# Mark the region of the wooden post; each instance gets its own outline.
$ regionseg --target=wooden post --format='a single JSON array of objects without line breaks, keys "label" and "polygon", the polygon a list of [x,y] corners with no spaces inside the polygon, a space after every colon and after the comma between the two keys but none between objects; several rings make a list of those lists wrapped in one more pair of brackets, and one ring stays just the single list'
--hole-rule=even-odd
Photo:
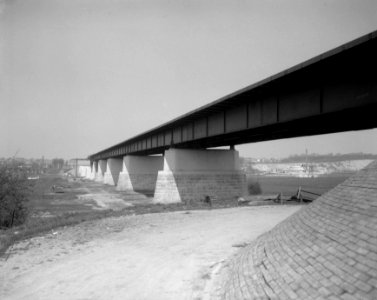
[{"label": "wooden post", "polygon": [[298,198],[300,199],[300,203],[302,203],[302,196],[301,191],[301,187],[300,185],[298,192]]}]

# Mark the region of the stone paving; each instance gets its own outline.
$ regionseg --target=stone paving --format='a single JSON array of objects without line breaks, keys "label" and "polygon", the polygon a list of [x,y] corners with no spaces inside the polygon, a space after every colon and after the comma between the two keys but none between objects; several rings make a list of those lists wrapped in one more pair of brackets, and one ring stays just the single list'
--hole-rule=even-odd
[{"label": "stone paving", "polygon": [[262,235],[251,244],[238,253],[235,257],[222,268],[212,299],[344,299],[377,299],[377,160],[361,171],[278,225],[270,231]]}]

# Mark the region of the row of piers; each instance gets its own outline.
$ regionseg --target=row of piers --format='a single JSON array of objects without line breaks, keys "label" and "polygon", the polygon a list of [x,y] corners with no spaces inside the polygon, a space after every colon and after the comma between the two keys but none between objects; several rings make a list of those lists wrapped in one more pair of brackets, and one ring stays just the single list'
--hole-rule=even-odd
[{"label": "row of piers", "polygon": [[91,161],[91,171],[87,178],[113,186],[119,191],[132,191],[154,195],[154,203],[170,203],[198,201],[208,196],[214,201],[238,198],[246,194],[246,174],[240,169],[239,152],[233,149],[227,150],[203,150],[181,149],[170,149],[165,151],[164,155],[143,156],[129,155],[119,158],[109,158],[105,160]]}]

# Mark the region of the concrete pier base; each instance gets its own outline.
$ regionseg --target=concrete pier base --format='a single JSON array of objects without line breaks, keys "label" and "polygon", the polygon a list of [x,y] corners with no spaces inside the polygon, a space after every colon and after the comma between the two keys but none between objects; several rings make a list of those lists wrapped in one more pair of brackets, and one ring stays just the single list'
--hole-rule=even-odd
[{"label": "concrete pier base", "polygon": [[240,170],[238,151],[232,150],[200,150],[170,149],[165,152],[164,161],[164,169],[158,172],[158,175],[154,197],[154,203],[169,203],[199,201],[208,195],[213,201],[227,199],[233,199],[242,196],[246,194],[246,176],[244,172]]},{"label": "concrete pier base", "polygon": [[92,180],[96,179],[95,178],[96,170],[96,166],[97,162],[93,161],[92,161],[90,166],[91,168],[90,172],[87,175],[87,179]]},{"label": "concrete pier base", "polygon": [[123,163],[123,159],[119,158],[108,158],[107,161],[106,171],[104,175],[104,184],[113,185],[113,186],[117,185],[119,177],[120,171],[121,173]]},{"label": "concrete pier base", "polygon": [[90,177],[91,171],[91,167],[89,166],[81,166],[77,167],[77,175],[75,174],[77,177],[86,178]]},{"label": "concrete pier base", "polygon": [[105,175],[107,165],[107,161],[105,160],[99,160],[98,163],[95,176],[95,181],[99,182],[103,182],[104,180],[104,173]]},{"label": "concrete pier base", "polygon": [[163,156],[134,156],[130,155],[123,158],[123,165],[122,170],[119,175],[119,178],[116,189],[119,191],[125,191],[130,190],[140,192],[153,194],[156,184],[157,179],[158,171],[163,169]]}]

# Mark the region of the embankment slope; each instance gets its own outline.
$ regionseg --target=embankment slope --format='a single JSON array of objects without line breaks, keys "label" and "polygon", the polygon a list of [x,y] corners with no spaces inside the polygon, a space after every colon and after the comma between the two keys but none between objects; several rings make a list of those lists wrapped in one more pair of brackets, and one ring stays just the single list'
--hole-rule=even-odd
[{"label": "embankment slope", "polygon": [[302,209],[257,239],[251,244],[238,253],[222,270],[217,280],[217,287],[211,299],[349,299],[377,299],[377,161],[374,161],[361,171],[319,198],[313,203]]}]

